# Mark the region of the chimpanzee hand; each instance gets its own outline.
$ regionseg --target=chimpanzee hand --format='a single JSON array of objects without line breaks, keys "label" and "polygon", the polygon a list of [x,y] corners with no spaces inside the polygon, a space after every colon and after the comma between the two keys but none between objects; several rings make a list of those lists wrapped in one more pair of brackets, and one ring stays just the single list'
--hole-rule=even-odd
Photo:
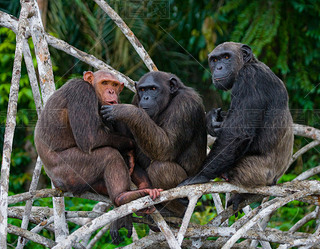
[{"label": "chimpanzee hand", "polygon": [[144,193],[150,196],[153,201],[160,196],[160,192],[164,191],[162,190],[164,189],[142,189]]},{"label": "chimpanzee hand", "polygon": [[114,106],[112,105],[103,105],[100,112],[102,116],[104,122],[108,122],[116,120],[115,119],[115,118],[112,112],[114,108]]},{"label": "chimpanzee hand", "polygon": [[208,133],[212,136],[217,137],[221,130],[222,120],[223,122],[223,117],[221,113],[221,108],[216,108],[218,109],[213,109],[207,113],[206,117],[207,129]]},{"label": "chimpanzee hand", "polygon": [[132,230],[133,226],[132,221],[132,215],[130,214],[115,221],[111,223],[110,229],[110,233],[112,240],[113,243],[117,245],[121,242],[121,239],[118,230],[119,230],[123,227],[127,229],[128,231],[127,237],[130,238],[132,235]]},{"label": "chimpanzee hand", "polygon": [[[139,189],[142,191],[146,194],[150,196],[150,197],[153,201],[160,196],[160,192],[164,191],[162,190],[164,189],[152,189],[146,188],[148,189]],[[154,206],[150,206],[150,207],[145,208],[138,211],[135,213],[139,216],[143,216],[147,214],[151,214],[156,210]]]}]

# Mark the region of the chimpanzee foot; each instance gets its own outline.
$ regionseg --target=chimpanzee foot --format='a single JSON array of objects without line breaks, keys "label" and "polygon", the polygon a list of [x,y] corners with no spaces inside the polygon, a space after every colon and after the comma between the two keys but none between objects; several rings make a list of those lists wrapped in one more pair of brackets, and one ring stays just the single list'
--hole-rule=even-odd
[{"label": "chimpanzee foot", "polygon": [[[233,210],[235,213],[236,211],[235,216],[236,217],[238,216],[238,212],[236,212],[238,210],[239,208],[240,203],[244,201],[248,196],[247,194],[233,194],[229,201],[227,203],[227,207],[228,207],[232,205],[233,205]],[[242,212],[241,210],[240,212]]]},{"label": "chimpanzee foot", "polygon": [[162,190],[164,189],[138,189],[140,190],[136,190],[124,192],[120,194],[115,198],[114,202],[116,206],[120,206],[144,196],[149,195],[154,200],[160,196],[160,192],[164,191]]}]

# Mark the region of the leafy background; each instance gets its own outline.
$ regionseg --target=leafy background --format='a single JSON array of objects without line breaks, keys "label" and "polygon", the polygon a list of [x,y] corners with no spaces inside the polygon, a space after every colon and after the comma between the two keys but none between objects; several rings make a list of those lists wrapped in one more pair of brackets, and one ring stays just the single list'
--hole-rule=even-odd
[{"label": "leafy background", "polygon": [[[244,0],[197,1],[193,0],[122,1],[114,0],[109,3],[120,15],[132,30],[147,50],[159,69],[177,74],[185,84],[194,87],[202,96],[207,111],[216,106],[226,110],[230,102],[230,94],[217,90],[212,86],[207,61],[207,54],[213,50],[215,46],[225,41],[241,42],[250,45],[258,59],[267,64],[285,83],[289,93],[291,111],[295,122],[319,128],[320,76],[320,0],[293,0],[289,1],[273,0],[264,1]],[[52,35],[64,40],[76,47],[101,59],[133,79],[137,80],[148,71],[128,41],[108,16],[92,1],[53,1],[41,0],[44,4],[43,15],[46,31]],[[24,64],[23,66],[19,95],[17,125],[14,140],[10,179],[10,195],[27,191],[37,155],[33,143],[33,131],[37,119],[31,90]],[[15,33],[5,28],[0,28],[0,144],[2,152],[4,130],[15,48]],[[68,79],[81,76],[83,71],[94,69],[76,59],[60,51],[50,48],[54,69],[55,80],[57,88],[64,84]],[[287,230],[314,207],[295,201],[279,209],[270,222],[269,226]],[[319,164],[319,148],[317,147],[301,157],[290,168],[280,181],[290,181],[298,174]],[[216,215],[215,209],[210,194],[202,197],[193,216],[193,221],[203,225]],[[91,210],[95,202],[73,198],[65,200],[68,210]],[[20,5],[18,0],[0,0],[0,9],[17,17],[19,16]],[[114,248],[108,232],[95,248]],[[133,94],[128,89],[121,95],[122,103],[130,103]],[[309,140],[296,137],[294,150],[301,148]],[[39,188],[49,187],[50,182],[43,171]],[[148,233],[148,227],[141,225],[135,225],[140,237]],[[316,222],[311,221],[299,230],[312,232]],[[36,205],[53,206],[49,198],[36,201]],[[123,230],[122,246],[132,241],[124,236],[127,231]],[[7,235],[11,244],[15,245],[17,236]],[[29,243],[27,248],[43,248],[33,243]],[[21,221],[10,219],[11,224],[18,225]],[[54,237],[49,232],[43,232],[45,236]],[[78,228],[70,225],[72,230]]]}]

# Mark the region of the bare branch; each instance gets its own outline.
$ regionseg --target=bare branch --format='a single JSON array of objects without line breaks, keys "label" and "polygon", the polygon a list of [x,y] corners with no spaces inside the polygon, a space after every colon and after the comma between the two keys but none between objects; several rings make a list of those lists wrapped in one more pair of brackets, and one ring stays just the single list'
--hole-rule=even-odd
[{"label": "bare branch", "polygon": [[179,245],[181,246],[183,239],[187,229],[193,212],[198,200],[201,197],[197,195],[190,197],[189,204],[184,216],[180,229],[178,233],[177,238]]},{"label": "bare branch", "polygon": [[302,173],[294,179],[294,181],[303,180],[305,180],[315,175],[320,173],[320,164],[319,166],[312,168]]},{"label": "bare branch", "polygon": [[231,237],[222,248],[223,249],[228,249],[232,247],[236,242],[236,241],[244,235],[248,230],[262,218],[265,216],[270,214],[280,207],[291,201],[295,200],[308,195],[310,194],[309,191],[301,191],[288,196],[283,198],[276,198],[277,202],[274,203],[261,210],[256,216],[249,221]]},{"label": "bare branch", "polygon": [[9,177],[12,147],[13,140],[16,123],[17,103],[18,99],[19,83],[21,75],[22,49],[25,33],[27,22],[28,11],[25,5],[22,5],[20,14],[19,29],[18,33],[16,37],[16,47],[13,68],[9,100],[7,111],[7,118],[4,138],[3,151],[1,172],[0,193],[0,248],[7,249],[7,215],[8,199]]},{"label": "bare branch", "polygon": [[[97,69],[105,69],[111,72],[116,75],[119,80],[124,83],[126,87],[135,92],[134,81],[127,76],[121,73],[102,61],[98,59],[94,56],[86,53],[72,46],[66,42],[50,35],[45,32],[46,41],[47,39],[48,44],[57,49],[61,50],[70,55],[80,60]],[[4,12],[0,11],[0,25],[8,28],[17,33],[18,27],[18,23],[15,17]],[[26,37],[30,36],[30,32],[27,28]]]},{"label": "bare branch", "polygon": [[107,225],[100,230],[89,243],[86,248],[87,249],[91,249],[101,238],[109,229],[110,228],[110,224]]},{"label": "bare branch", "polygon": [[13,204],[31,199],[36,199],[50,197],[63,197],[61,196],[70,197],[74,197],[87,199],[91,200],[104,202],[108,204],[109,203],[111,203],[110,199],[107,197],[100,195],[88,192],[84,193],[80,195],[75,195],[71,193],[67,192],[63,193],[61,190],[55,189],[41,189],[43,190],[39,190],[32,192],[28,192],[11,196],[8,197],[8,204]]},{"label": "bare branch", "polygon": [[320,130],[317,129],[312,127],[303,125],[295,124],[293,126],[294,134],[300,136],[307,137],[316,140],[320,141]]},{"label": "bare branch", "polygon": [[40,84],[43,102],[45,104],[50,96],[54,93],[55,87],[51,60],[47,42],[45,37],[45,33],[42,24],[40,12],[36,0],[32,0],[28,2],[30,10],[28,18],[30,25],[31,34],[34,45],[35,52],[37,61]]},{"label": "bare branch", "polygon": [[127,76],[121,73],[102,61],[98,59],[94,56],[86,53],[70,45],[66,42],[56,38],[48,34],[46,34],[46,38],[48,42],[48,44],[57,49],[61,50],[74,57],[90,65],[95,68],[100,69],[105,69],[111,72],[116,75],[119,80],[120,81],[124,83],[127,88],[134,92],[135,92],[134,83],[134,81]]},{"label": "bare branch", "polygon": [[[29,240],[31,240],[35,242],[50,248],[54,247],[56,244],[55,242],[49,239],[44,237],[37,234],[21,228],[8,224],[8,233],[17,235],[21,237],[23,237]],[[6,243],[6,240],[5,241]]]},{"label": "bare branch", "polygon": [[151,216],[166,239],[170,248],[173,249],[181,249],[181,248],[178,242],[172,232],[170,228],[165,221],[157,209]]},{"label": "bare branch", "polygon": [[290,166],[294,161],[296,161],[296,159],[309,150],[315,147],[320,144],[320,141],[316,140],[315,140],[311,142],[302,148],[293,155],[289,163]]},{"label": "bare branch", "polygon": [[150,71],[158,71],[157,67],[156,66],[153,62],[149,55],[134,34],[126,24],[116,12],[108,5],[106,1],[102,0],[94,0],[108,15],[116,24],[118,26],[137,52],[142,60]]},{"label": "bare branch", "polygon": [[[34,171],[32,179],[29,190],[29,192],[32,192],[36,190],[41,172],[42,164],[40,157],[38,156]],[[25,209],[21,225],[22,230],[23,229],[27,229],[28,227],[30,214],[31,212],[33,201],[34,200],[30,199],[26,201]],[[16,248],[17,249],[23,248],[27,241],[24,241],[24,239],[19,237],[18,240],[18,244]]]}]

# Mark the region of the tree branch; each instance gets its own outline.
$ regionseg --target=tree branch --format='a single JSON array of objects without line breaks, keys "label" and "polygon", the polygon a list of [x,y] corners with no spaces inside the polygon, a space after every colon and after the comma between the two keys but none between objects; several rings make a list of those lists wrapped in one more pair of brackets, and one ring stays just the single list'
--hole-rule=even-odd
[{"label": "tree branch", "polygon": [[18,100],[19,83],[21,75],[22,49],[24,39],[27,25],[27,20],[28,12],[27,8],[24,3],[21,8],[19,24],[18,23],[19,29],[18,33],[16,37],[16,45],[12,76],[7,113],[7,118],[5,132],[4,136],[3,151],[1,171],[0,192],[0,248],[7,248],[7,215],[8,199],[9,177],[12,148],[14,132],[16,125],[17,102]]},{"label": "tree branch", "polygon": [[108,15],[116,24],[129,41],[139,55],[142,60],[150,71],[158,71],[157,67],[155,65],[147,52],[139,41],[134,34],[126,24],[116,12],[109,6],[105,0],[94,0]]}]

